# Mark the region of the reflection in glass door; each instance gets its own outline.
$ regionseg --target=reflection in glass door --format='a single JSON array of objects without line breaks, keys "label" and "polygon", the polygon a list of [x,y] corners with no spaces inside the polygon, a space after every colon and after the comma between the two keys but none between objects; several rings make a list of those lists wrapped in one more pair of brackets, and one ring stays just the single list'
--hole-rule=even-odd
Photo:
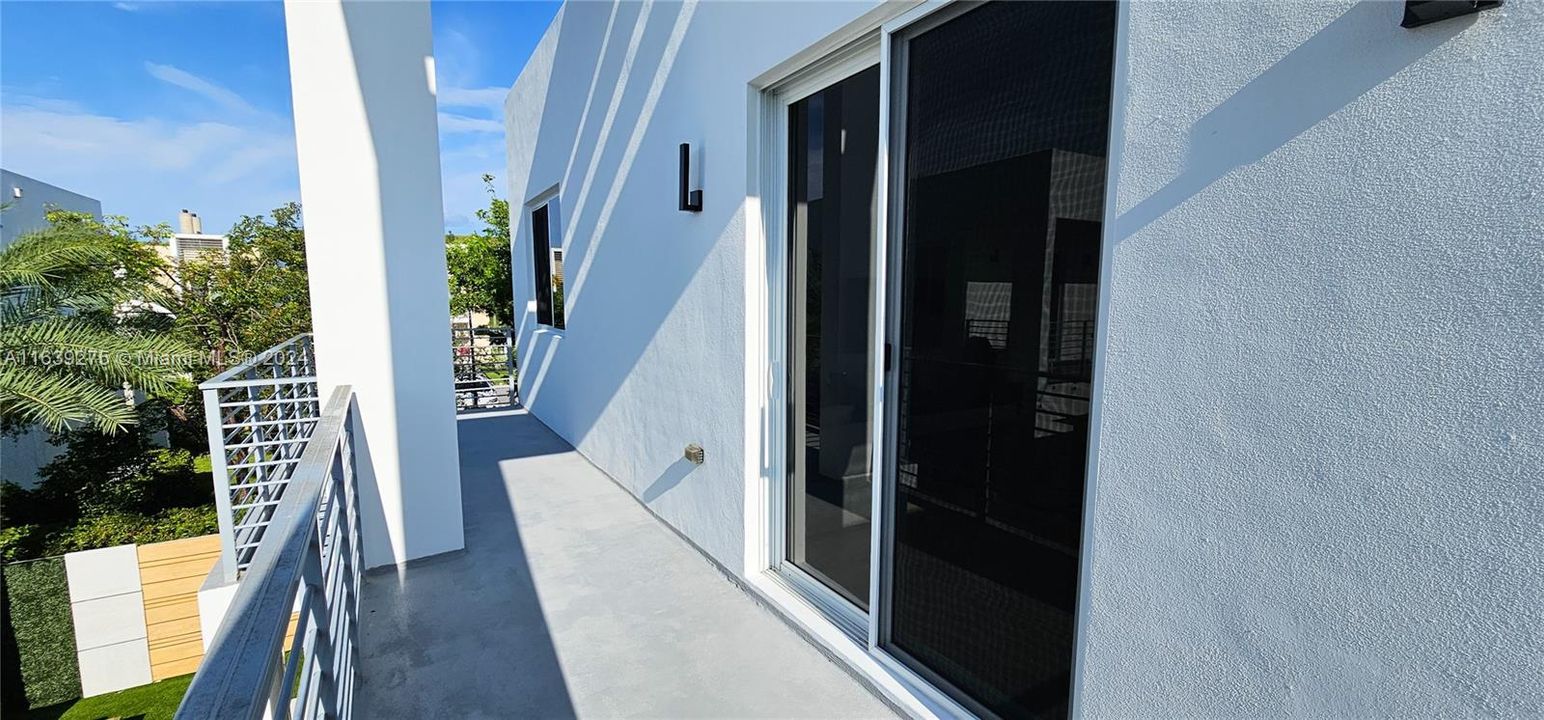
[{"label": "reflection in glass door", "polygon": [[903,90],[897,136],[905,163],[900,175],[898,343],[892,426],[891,505],[885,648],[980,710],[1011,718],[1066,716],[1069,704],[1094,345],[1116,11],[1115,2],[986,3],[896,39],[905,59],[893,81]]},{"label": "reflection in glass door", "polygon": [[872,372],[875,323],[873,231],[879,119],[879,71],[875,66],[794,103],[788,109],[790,226],[789,391],[789,469],[787,507],[787,561],[861,609],[868,608],[871,525],[871,435],[874,400]]}]

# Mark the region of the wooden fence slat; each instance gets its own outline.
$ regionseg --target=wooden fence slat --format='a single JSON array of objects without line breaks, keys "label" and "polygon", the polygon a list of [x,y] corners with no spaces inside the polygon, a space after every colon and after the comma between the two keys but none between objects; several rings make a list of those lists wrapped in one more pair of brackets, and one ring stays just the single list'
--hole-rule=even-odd
[{"label": "wooden fence slat", "polygon": [[196,671],[203,655],[203,648],[197,599],[198,591],[220,556],[219,535],[205,536],[139,546],[138,555],[151,665],[152,679],[157,681]]}]

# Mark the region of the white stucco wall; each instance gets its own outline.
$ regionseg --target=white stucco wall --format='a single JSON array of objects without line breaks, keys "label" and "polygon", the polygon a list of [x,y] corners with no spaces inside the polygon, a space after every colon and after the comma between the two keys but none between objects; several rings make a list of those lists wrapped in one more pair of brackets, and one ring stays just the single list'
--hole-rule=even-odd
[{"label": "white stucco wall", "polygon": [[[6,209],[0,213],[0,248],[6,247],[23,233],[45,228],[47,224],[45,214],[50,208],[87,212],[101,218],[101,204],[98,200],[7,170],[0,170],[0,203],[6,203]],[[16,187],[21,189],[22,197],[14,197]]]},{"label": "white stucco wall", "polygon": [[[1403,2],[1132,3],[1124,7],[1112,180],[1115,216],[1107,229],[1104,349],[1078,701],[1088,717],[1540,715],[1544,705],[1544,385],[1544,14],[1531,2],[1410,31],[1398,27]],[[561,189],[569,327],[560,333],[535,327],[528,228],[517,216],[514,254],[522,397],[533,412],[728,568],[743,570],[745,476],[761,427],[747,420],[745,306],[746,222],[749,80],[868,10],[869,4],[711,3],[702,6],[569,3],[536,51],[506,102],[512,210],[556,184]],[[704,150],[705,212],[676,211],[676,144],[690,140]],[[709,461],[695,469],[679,460],[687,442],[703,444]]]},{"label": "white stucco wall", "polygon": [[[542,420],[725,566],[743,569],[746,421],[744,329],[748,84],[751,79],[870,9],[868,3],[697,3],[566,4],[533,54],[506,103],[512,213],[555,184],[560,188],[568,323],[562,334],[536,328],[528,219],[515,217],[514,270],[522,399]],[[677,211],[678,144],[688,140],[703,153],[704,212]],[[693,467],[681,457],[691,441],[706,448],[706,463]]]},{"label": "white stucco wall", "polygon": [[1102,393],[1086,656],[1079,696],[1093,717],[1409,717],[1544,716],[1544,290],[1544,7],[1525,2],[1412,31],[1398,27],[1403,2],[1180,3],[1137,2],[1129,5],[1115,228],[1107,256],[1108,326]]},{"label": "white stucco wall", "polygon": [[367,567],[390,566],[464,547],[450,336],[430,16],[427,3],[287,0],[285,10],[301,197],[305,212],[308,269],[319,383],[324,399],[339,385],[351,385],[354,394],[353,441],[359,479],[363,549]]}]

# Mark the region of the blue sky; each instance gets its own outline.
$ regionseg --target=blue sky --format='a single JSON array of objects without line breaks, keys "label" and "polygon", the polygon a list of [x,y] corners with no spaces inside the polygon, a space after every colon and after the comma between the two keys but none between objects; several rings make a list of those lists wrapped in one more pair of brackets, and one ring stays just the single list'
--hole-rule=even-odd
[{"label": "blue sky", "polygon": [[[126,215],[133,224],[173,223],[181,207],[199,212],[206,231],[223,232],[242,214],[261,214],[286,201],[299,200],[282,4],[278,2],[20,2],[0,1],[0,167],[100,199],[105,213]],[[479,178],[484,172],[495,174],[502,195],[505,167],[501,101],[558,8],[555,2],[451,2],[432,3],[440,114],[441,151],[447,228],[459,231],[478,226],[473,212],[488,201]]]}]

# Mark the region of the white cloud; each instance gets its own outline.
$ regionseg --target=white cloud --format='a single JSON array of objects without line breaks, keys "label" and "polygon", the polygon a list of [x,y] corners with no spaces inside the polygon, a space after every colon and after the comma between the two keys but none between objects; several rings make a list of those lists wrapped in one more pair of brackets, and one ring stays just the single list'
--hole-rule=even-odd
[{"label": "white cloud", "polygon": [[132,118],[100,113],[71,100],[7,92],[0,110],[0,150],[7,168],[102,200],[105,213],[126,215],[135,225],[174,220],[178,207],[199,211],[209,229],[223,231],[241,215],[263,213],[285,202],[299,199],[293,131],[288,119],[257,108],[229,89],[174,66],[145,62],[145,72],[158,80],[207,100],[207,110],[171,105],[162,116]]},{"label": "white cloud", "polygon": [[244,115],[255,115],[259,112],[237,93],[179,68],[146,61],[144,65],[147,72],[153,77],[161,81],[200,95],[229,112]]},{"label": "white cloud", "polygon": [[119,10],[127,12],[136,12],[142,10],[143,6],[139,3],[121,2],[114,2],[113,7]]},{"label": "white cloud", "polygon": [[224,231],[239,215],[262,213],[299,196],[293,136],[285,122],[271,116],[216,122],[185,122],[160,118],[128,119],[90,112],[65,101],[8,97],[0,113],[0,152],[7,168],[102,200],[106,213],[127,215],[133,224],[150,224],[174,220],[177,208],[187,207],[199,212],[211,230]]},{"label": "white cloud", "polygon": [[503,103],[509,89],[496,87],[470,88],[451,86],[441,86],[437,99],[440,107],[478,108],[492,111],[496,114],[502,113]]},{"label": "white cloud", "polygon": [[506,172],[505,143],[502,135],[472,134],[459,136],[456,143],[442,142],[441,161],[442,191],[446,228],[454,232],[465,232],[479,229],[483,226],[475,217],[475,210],[489,206],[489,196],[481,179],[483,174],[496,175],[495,188],[501,198],[508,188],[503,176]]},{"label": "white cloud", "polygon": [[475,84],[482,64],[481,53],[475,41],[466,33],[454,27],[449,27],[436,23],[433,42],[437,77],[440,87],[467,87]]},{"label": "white cloud", "polygon": [[[145,72],[168,85],[193,94],[182,108],[172,104],[152,117],[130,117],[101,112],[60,94],[61,88],[4,88],[0,114],[0,151],[6,168],[103,200],[105,213],[127,215],[135,225],[174,221],[177,209],[185,207],[199,212],[209,230],[224,231],[241,215],[262,213],[299,197],[293,132],[289,118],[255,107],[234,91],[175,66],[146,62]],[[500,176],[497,186],[502,194],[506,161],[501,116],[505,89],[470,83],[444,84],[439,98],[440,114],[444,206],[447,228],[462,232],[481,227],[473,212],[489,203],[481,177],[485,172]]]},{"label": "white cloud", "polygon": [[444,112],[440,112],[438,116],[439,128],[442,133],[502,133],[504,128],[501,122],[494,120],[472,117]]}]

